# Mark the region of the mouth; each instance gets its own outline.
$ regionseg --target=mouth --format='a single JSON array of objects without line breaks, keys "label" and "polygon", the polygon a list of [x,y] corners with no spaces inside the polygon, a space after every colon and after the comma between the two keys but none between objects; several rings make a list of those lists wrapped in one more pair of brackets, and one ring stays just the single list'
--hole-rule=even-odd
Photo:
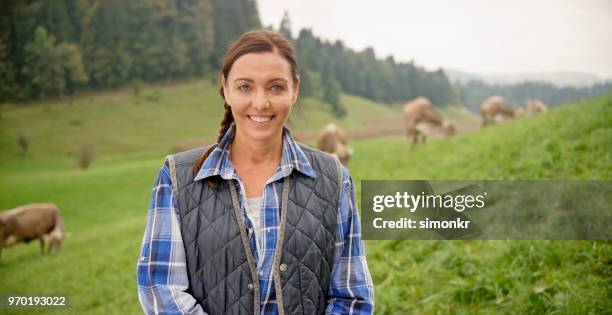
[{"label": "mouth", "polygon": [[269,122],[276,116],[274,115],[247,115],[248,119],[253,122],[257,124],[264,124]]}]

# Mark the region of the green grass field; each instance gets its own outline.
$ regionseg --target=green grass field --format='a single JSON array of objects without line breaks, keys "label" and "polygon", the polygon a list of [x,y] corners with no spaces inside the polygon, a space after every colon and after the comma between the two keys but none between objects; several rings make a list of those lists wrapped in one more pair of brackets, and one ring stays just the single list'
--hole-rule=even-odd
[{"label": "green grass field", "polygon": [[[29,202],[52,201],[60,206],[70,237],[59,254],[41,257],[37,242],[5,249],[0,260],[0,294],[69,295],[69,307],[65,310],[41,309],[41,313],[98,314],[140,314],[136,285],[136,263],[145,223],[146,211],[155,174],[175,143],[186,139],[214,137],[221,112],[216,90],[205,82],[195,81],[173,86],[147,87],[137,99],[127,90],[79,96],[69,102],[32,103],[26,106],[6,105],[0,107],[0,210]],[[611,308],[612,250],[609,243],[598,241],[366,241],[366,248],[369,267],[375,283],[376,314],[607,314]],[[349,168],[359,194],[362,179],[612,179],[612,95],[567,105],[540,116],[525,118],[446,140],[433,140],[411,152],[404,139],[397,137],[375,138],[350,142],[356,153]],[[344,96],[350,115],[339,123],[348,129],[357,129],[370,119],[392,119],[397,111],[356,97]],[[315,130],[331,118],[323,104],[307,99],[302,105],[303,115],[293,118],[296,129]],[[83,171],[74,166],[71,156],[76,144],[87,136],[95,140],[96,157],[90,169]],[[22,157],[13,137],[16,129],[24,130],[30,140],[31,151]]]}]

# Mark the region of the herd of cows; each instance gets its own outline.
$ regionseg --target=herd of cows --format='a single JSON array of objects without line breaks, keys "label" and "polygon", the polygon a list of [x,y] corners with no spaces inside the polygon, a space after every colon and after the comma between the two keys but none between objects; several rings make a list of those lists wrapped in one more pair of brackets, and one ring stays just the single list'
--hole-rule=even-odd
[{"label": "herd of cows", "polygon": [[[18,243],[38,239],[40,243],[41,254],[45,254],[45,245],[48,253],[59,250],[63,241],[66,237],[63,221],[57,206],[52,203],[33,203],[0,212],[0,256],[3,248]],[[443,117],[428,99],[423,97],[419,97],[404,104],[403,113],[403,118],[405,133],[412,147],[420,142],[424,143],[427,137],[433,134],[441,134],[448,137],[456,133],[454,125]],[[501,96],[490,96],[482,102],[480,112],[482,127],[515,118],[525,114],[529,115],[548,111],[546,105],[538,100],[526,100],[525,109],[508,105]],[[337,156],[342,163],[346,165],[354,152],[347,144],[347,135],[340,127],[332,123],[325,126],[318,136],[317,145],[319,149]]]},{"label": "herd of cows", "polygon": [[[440,111],[435,108],[431,101],[424,97],[418,97],[406,103],[403,108],[403,121],[405,134],[412,148],[420,142],[424,144],[428,136],[440,134],[446,137],[453,136],[456,132],[455,126],[451,122],[444,118]],[[495,95],[487,98],[481,103],[480,112],[480,116],[482,121],[481,126],[484,127],[488,125],[500,123],[526,114],[531,115],[548,111],[546,104],[536,99],[528,99],[525,104],[524,108],[512,106],[507,104],[503,97]],[[324,127],[318,136],[317,143],[318,149],[332,154],[337,156],[342,163],[346,165],[351,157],[353,150],[347,146],[347,137],[344,131],[336,125],[332,123]]]}]

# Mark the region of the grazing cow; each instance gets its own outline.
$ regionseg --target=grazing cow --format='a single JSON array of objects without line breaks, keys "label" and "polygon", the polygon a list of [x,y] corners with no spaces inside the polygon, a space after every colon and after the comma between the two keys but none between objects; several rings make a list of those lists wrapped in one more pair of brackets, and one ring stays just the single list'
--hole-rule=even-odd
[{"label": "grazing cow", "polygon": [[495,95],[487,98],[483,101],[481,105],[480,114],[482,118],[482,126],[498,123],[523,115],[522,109],[507,105],[504,100],[502,96]]},{"label": "grazing cow", "polygon": [[541,101],[536,99],[528,99],[526,102],[526,110],[529,115],[540,113],[547,112],[548,110],[547,106]]},{"label": "grazing cow", "polygon": [[28,242],[37,238],[40,242],[41,254],[44,254],[45,241],[48,245],[47,253],[60,250],[62,241],[65,237],[63,220],[56,205],[51,203],[35,203],[22,206],[9,210],[0,212],[0,255],[3,248],[21,242]]},{"label": "grazing cow", "polygon": [[427,136],[439,132],[448,137],[454,135],[455,129],[453,125],[442,117],[442,115],[437,111],[429,100],[424,97],[418,97],[404,105],[403,114],[406,135],[409,141],[412,141],[412,148],[420,141],[425,144]]},{"label": "grazing cow", "polygon": [[347,146],[347,139],[346,135],[342,129],[336,125],[332,123],[330,123],[323,128],[318,137],[317,144],[319,150],[330,153],[338,157],[342,164],[347,165],[348,162],[353,153],[353,150]]}]

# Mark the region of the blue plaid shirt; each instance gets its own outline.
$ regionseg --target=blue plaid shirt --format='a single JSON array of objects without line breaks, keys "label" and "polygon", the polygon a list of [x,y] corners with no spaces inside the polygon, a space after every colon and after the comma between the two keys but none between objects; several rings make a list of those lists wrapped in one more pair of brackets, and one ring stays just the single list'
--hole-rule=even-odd
[{"label": "blue plaid shirt", "polygon": [[[185,292],[189,287],[184,246],[182,242],[176,197],[173,193],[169,166],[165,163],[157,174],[148,210],[147,221],[140,254],[137,271],[138,290],[140,302],[146,314],[206,314],[190,293]],[[283,138],[283,149],[280,167],[265,185],[260,213],[262,229],[253,232],[252,224],[245,210],[247,204],[244,187],[234,168],[230,159],[230,144],[234,134],[235,125],[233,123],[218,145],[205,161],[194,181],[217,175],[226,180],[236,179],[239,198],[249,233],[251,249],[257,262],[262,314],[278,314],[272,270],[274,251],[278,235],[280,200],[284,178],[294,170],[311,177],[317,176],[303,152],[296,143],[288,129],[284,127]],[[327,302],[326,314],[372,314],[374,302],[374,288],[367,265],[363,241],[360,234],[360,224],[355,199],[354,187],[347,169],[342,166],[343,180],[339,206],[335,253]]]}]

